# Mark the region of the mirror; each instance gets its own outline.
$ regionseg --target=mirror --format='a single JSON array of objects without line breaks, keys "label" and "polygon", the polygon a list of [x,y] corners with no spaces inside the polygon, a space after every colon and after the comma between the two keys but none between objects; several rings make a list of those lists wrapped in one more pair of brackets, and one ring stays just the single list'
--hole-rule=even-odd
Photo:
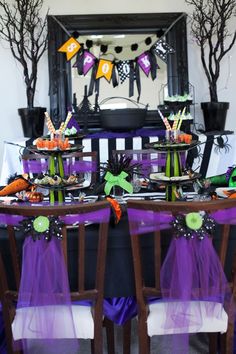
[{"label": "mirror", "polygon": [[[162,86],[166,84],[167,90],[169,95],[176,94],[184,94],[188,85],[187,43],[186,36],[186,13],[155,13],[153,14],[116,14],[94,15],[70,15],[48,16],[48,28],[49,44],[48,48],[50,87],[50,104],[51,116],[56,124],[65,119],[67,111],[72,107],[73,93],[76,93],[78,100],[78,105],[82,100],[85,86],[89,85],[89,77],[76,77],[73,61],[66,61],[66,54],[58,52],[58,49],[76,30],[79,34],[78,42],[84,42],[92,35],[102,35],[110,42],[115,35],[127,35],[127,48],[129,48],[129,53],[122,53],[124,59],[130,58],[130,44],[134,44],[138,38],[141,42],[147,37],[155,37],[158,30],[166,31],[165,40],[175,51],[174,55],[168,55],[167,64],[157,59],[158,65],[162,68],[157,72],[158,78],[154,81],[150,78],[144,78],[145,74],[142,75],[142,89],[140,99],[140,103],[149,104],[149,108],[145,125],[152,125],[155,120],[155,127],[157,123],[156,107],[160,104],[160,90]],[[124,83],[115,89],[102,78],[101,83],[105,88],[100,89],[99,102],[104,98],[114,96],[122,96],[129,97],[127,90]],[[99,118],[91,117],[90,127],[99,127]],[[134,90],[133,100],[137,100],[137,91]],[[93,105],[95,97],[88,97]],[[114,46],[119,42],[115,42],[109,45]],[[100,47],[95,45],[94,49],[95,51]],[[140,47],[141,53],[143,48],[141,43]],[[96,56],[101,55],[97,51]],[[119,59],[123,58],[120,53]],[[164,110],[168,108],[163,106]]]},{"label": "mirror", "polygon": [[[119,76],[118,65],[119,61],[127,61],[134,60],[143,53],[150,50],[151,47],[158,39],[155,33],[141,34],[97,35],[80,36],[78,39],[79,43],[84,43],[84,49],[87,50],[86,44],[89,40],[92,46],[89,50],[97,59],[105,59],[116,63],[115,73],[118,83],[117,87],[113,87],[112,82],[108,82],[105,78],[100,78],[98,99],[100,108],[108,109],[125,108],[129,107],[132,108],[136,107],[138,92],[136,83],[134,81],[134,95],[130,97],[132,101],[124,99],[129,97],[129,88],[130,84],[129,77],[126,77],[123,72]],[[147,77],[141,68],[139,68],[141,89],[139,101],[141,104],[147,105],[149,110],[153,110],[161,103],[161,91],[167,83],[167,65],[164,61],[157,57],[156,59],[158,67],[156,80],[152,80],[150,73]],[[72,93],[76,95],[78,104],[82,102],[84,95],[84,87],[89,88],[92,73],[92,69],[85,75],[79,75],[77,68],[77,56],[74,56],[71,60],[72,86]],[[95,103],[96,96],[94,92],[89,97],[89,102]],[[134,44],[138,44],[138,49],[133,52],[131,48]],[[116,53],[116,47],[121,48],[121,53]],[[105,54],[102,51],[104,45],[107,46]],[[152,40],[150,44],[145,43],[146,39]],[[112,98],[117,96],[117,100]]]}]

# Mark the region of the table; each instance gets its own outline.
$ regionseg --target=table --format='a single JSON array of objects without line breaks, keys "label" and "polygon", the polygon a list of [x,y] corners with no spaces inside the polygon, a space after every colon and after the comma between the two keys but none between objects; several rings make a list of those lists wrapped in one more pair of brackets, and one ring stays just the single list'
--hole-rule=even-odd
[{"label": "table", "polygon": [[[236,135],[234,134],[226,136],[228,139],[229,149],[220,149],[214,144],[213,137],[217,138],[217,135],[211,136],[199,133],[198,138],[202,143],[199,148],[199,156],[192,160],[191,163],[193,162],[192,168],[201,173],[203,177],[208,177],[223,173],[225,173],[228,167],[236,163]],[[84,147],[83,152],[93,151],[98,151],[98,163],[105,163],[113,150],[134,149],[140,149],[144,148],[146,143],[156,141],[159,139],[158,133],[152,130],[153,135],[147,136],[136,136],[130,137],[123,133],[111,133],[106,137],[100,133],[91,134],[87,137],[81,139],[80,142]],[[21,149],[18,145],[22,146],[26,146],[27,138],[19,138],[13,141],[4,142],[3,161],[0,177],[0,185],[5,185],[9,176],[15,174],[15,173],[20,174],[23,172],[21,163],[19,158],[19,154]],[[144,134],[151,134],[150,131]]]}]

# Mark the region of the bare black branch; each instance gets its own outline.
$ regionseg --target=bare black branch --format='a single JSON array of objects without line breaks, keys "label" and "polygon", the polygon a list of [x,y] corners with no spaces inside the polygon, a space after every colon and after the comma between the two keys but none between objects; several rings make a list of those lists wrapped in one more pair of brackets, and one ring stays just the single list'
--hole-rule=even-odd
[{"label": "bare black branch", "polygon": [[[220,76],[220,64],[225,55],[229,52],[235,43],[236,39],[236,30],[235,21],[230,22],[231,18],[236,17],[236,0],[186,0],[186,3],[193,6],[194,8],[192,15],[191,30],[201,51],[201,59],[208,82],[211,102],[218,102],[217,86],[217,82]],[[231,32],[228,28],[230,25],[234,26]]]},{"label": "bare black branch", "polygon": [[38,62],[47,48],[47,15],[41,19],[40,12],[43,4],[43,0],[14,0],[10,6],[8,0],[0,0],[0,38],[8,42],[13,56],[23,67],[24,80],[26,87],[27,104],[28,108],[33,108],[34,104],[34,99],[36,87],[38,70]]}]

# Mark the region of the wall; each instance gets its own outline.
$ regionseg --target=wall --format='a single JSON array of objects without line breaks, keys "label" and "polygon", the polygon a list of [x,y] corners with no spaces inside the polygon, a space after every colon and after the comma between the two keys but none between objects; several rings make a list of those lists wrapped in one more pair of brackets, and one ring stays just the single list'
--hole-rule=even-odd
[{"label": "wall", "polygon": [[[2,163],[3,140],[13,140],[23,136],[21,125],[18,115],[17,109],[26,105],[25,93],[23,84],[22,69],[12,56],[6,42],[0,41],[0,76],[1,80],[0,85],[1,124],[0,135],[0,167]],[[90,14],[103,13],[131,13],[154,12],[191,12],[191,9],[186,5],[184,0],[149,0],[145,1],[141,0],[121,0],[117,1],[113,0],[108,1],[104,0],[97,1],[93,0],[81,1],[83,0],[68,0],[64,2],[56,0],[44,0],[44,12],[49,6],[50,14],[81,14],[86,13]],[[236,46],[235,46],[224,60],[222,67],[222,73],[219,85],[219,100],[230,102],[230,109],[228,113],[226,129],[234,129],[235,124],[234,121],[236,114],[236,102],[235,98],[236,82],[236,66],[232,64],[236,61]],[[202,117],[199,102],[209,100],[207,84],[200,61],[199,50],[189,34],[188,39],[189,73],[190,81],[195,86],[196,116],[196,122],[202,122]],[[47,54],[40,61],[39,69],[37,89],[35,105],[45,106],[49,110]],[[16,147],[16,158],[18,158],[18,150]],[[14,0],[8,0],[9,3]]]}]

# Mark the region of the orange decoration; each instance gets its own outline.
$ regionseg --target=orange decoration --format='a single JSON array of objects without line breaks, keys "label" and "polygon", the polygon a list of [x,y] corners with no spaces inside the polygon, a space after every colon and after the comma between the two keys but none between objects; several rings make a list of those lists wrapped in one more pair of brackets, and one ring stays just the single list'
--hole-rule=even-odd
[{"label": "orange decoration", "polygon": [[117,200],[114,199],[110,197],[106,197],[107,201],[110,203],[112,208],[115,213],[116,218],[115,222],[116,224],[120,221],[122,213],[122,211],[120,205],[117,201]]}]

